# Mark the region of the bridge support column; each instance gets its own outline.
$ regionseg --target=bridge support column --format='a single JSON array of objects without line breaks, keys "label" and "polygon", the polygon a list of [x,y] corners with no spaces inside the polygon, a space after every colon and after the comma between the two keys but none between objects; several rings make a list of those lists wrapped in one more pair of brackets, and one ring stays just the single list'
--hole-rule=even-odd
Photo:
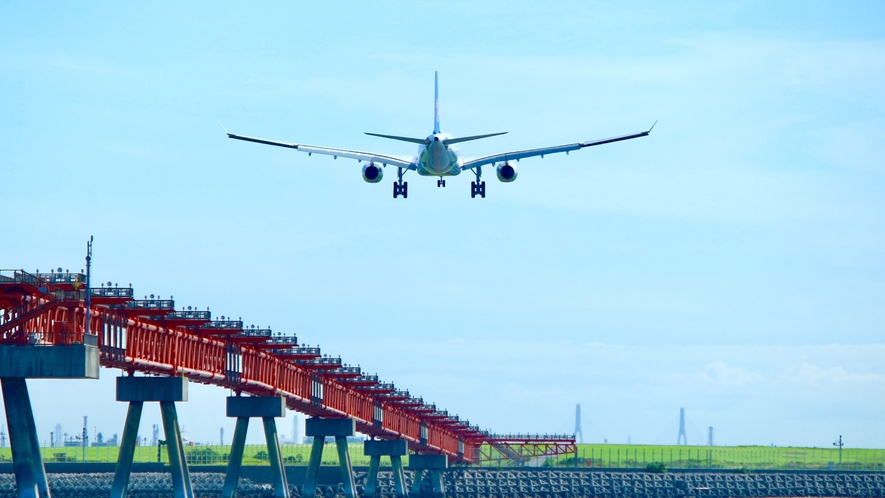
[{"label": "bridge support column", "polygon": [[64,346],[0,345],[0,387],[2,391],[9,433],[18,498],[50,498],[51,495],[39,446],[34,417],[26,382],[26,378],[79,379],[97,379],[99,375],[99,353],[96,347],[79,344]]},{"label": "bridge support column", "polygon": [[222,493],[222,498],[236,498],[240,471],[249,421],[253,416],[262,418],[275,490],[274,498],[289,498],[289,489],[282,457],[274,417],[285,417],[285,400],[281,397],[276,396],[258,397],[243,397],[236,396],[227,398],[227,416],[237,419],[233,442],[226,476]]},{"label": "bridge support column", "polygon": [[432,488],[433,495],[437,497],[444,497],[446,493],[445,486],[442,477],[444,472],[448,467],[448,460],[447,455],[425,454],[414,454],[409,456],[409,469],[414,470],[414,477],[411,495],[416,497],[421,495],[422,478],[425,471],[429,472]]},{"label": "bridge support column", "polygon": [[167,443],[167,453],[169,458],[174,498],[194,498],[193,492],[181,439],[181,434],[174,402],[187,402],[187,380],[180,377],[117,377],[117,401],[130,403],[124,428],[122,444],[119,451],[114,480],[111,491],[111,498],[126,498],[140,421],[144,402],[159,402],[164,430]]},{"label": "bridge support column", "polygon": [[397,497],[402,498],[407,497],[405,486],[405,482],[402,461],[402,456],[407,455],[407,442],[404,440],[368,440],[364,442],[364,454],[370,457],[370,465],[367,476],[366,485],[363,496],[367,498],[373,497],[377,488],[378,478],[378,472],[380,465],[381,456],[389,456],[394,477],[395,493]]},{"label": "bridge support column", "polygon": [[309,462],[301,497],[315,497],[318,473],[321,461],[323,448],[326,437],[334,437],[338,452],[345,497],[350,498],[357,498],[356,489],[346,438],[355,434],[355,420],[347,418],[311,418],[306,420],[306,435],[314,438]]},{"label": "bridge support column", "polygon": [[35,422],[25,378],[18,378],[5,377],[0,379],[7,419],[18,494],[19,498],[49,498],[50,494],[36,432]]}]

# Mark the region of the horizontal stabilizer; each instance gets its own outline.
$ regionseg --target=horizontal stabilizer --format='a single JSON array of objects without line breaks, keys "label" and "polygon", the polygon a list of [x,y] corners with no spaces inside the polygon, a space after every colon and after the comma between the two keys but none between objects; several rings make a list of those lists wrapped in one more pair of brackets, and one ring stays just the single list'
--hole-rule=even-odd
[{"label": "horizontal stabilizer", "polygon": [[420,144],[427,144],[428,140],[424,138],[415,138],[398,136],[379,134],[366,132],[365,134],[367,135],[396,140]]},{"label": "horizontal stabilizer", "polygon": [[509,132],[500,132],[488,134],[478,135],[456,138],[447,139],[444,141],[448,144],[453,144],[475,140],[496,136],[501,135],[508,133]]}]

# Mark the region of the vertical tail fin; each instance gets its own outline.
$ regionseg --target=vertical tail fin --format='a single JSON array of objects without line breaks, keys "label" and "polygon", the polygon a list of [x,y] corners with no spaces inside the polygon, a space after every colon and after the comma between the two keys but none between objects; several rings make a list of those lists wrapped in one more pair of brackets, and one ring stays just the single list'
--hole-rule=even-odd
[{"label": "vertical tail fin", "polygon": [[439,104],[438,81],[438,72],[435,71],[435,98],[434,121],[434,128],[433,133],[440,133],[440,128],[439,124],[440,120],[439,115]]}]

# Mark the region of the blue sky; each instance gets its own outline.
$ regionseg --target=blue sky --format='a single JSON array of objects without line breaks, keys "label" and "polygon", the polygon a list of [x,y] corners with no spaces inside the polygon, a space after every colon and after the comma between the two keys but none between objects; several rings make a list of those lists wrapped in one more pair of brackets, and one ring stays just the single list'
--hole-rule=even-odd
[{"label": "blue sky", "polygon": [[[152,3],[4,4],[0,9],[0,170],[4,216],[0,217],[0,266],[12,269],[82,268],[86,239],[95,235],[95,279],[133,285],[139,295],[154,293],[291,334],[495,432],[571,432],[575,403],[582,403],[586,442],[673,443],[676,439],[679,406],[687,408],[690,444],[705,442],[706,427],[714,426],[718,443],[829,446],[841,433],[850,447],[885,447],[885,341],[885,242],[883,216],[885,101],[885,5],[877,2],[743,2],[706,3],[500,2],[321,4]],[[587,140],[656,127],[651,137],[520,163],[518,181],[503,185],[489,175],[487,199],[471,199],[466,174],[439,190],[432,179],[410,178],[409,199],[391,199],[392,170],[377,186],[362,182],[357,162],[226,140],[221,130],[294,142],[411,155],[413,145],[367,137],[365,131],[422,137],[431,131],[434,70],[440,73],[442,129],[457,136],[502,131],[510,134],[460,146],[465,156]],[[38,430],[78,428],[83,414],[105,434],[121,431],[126,408],[113,401],[113,370],[97,382],[33,382]],[[234,428],[223,416],[223,389],[195,387],[181,418],[192,440],[215,441],[220,427]],[[159,415],[147,413],[143,436]]]}]

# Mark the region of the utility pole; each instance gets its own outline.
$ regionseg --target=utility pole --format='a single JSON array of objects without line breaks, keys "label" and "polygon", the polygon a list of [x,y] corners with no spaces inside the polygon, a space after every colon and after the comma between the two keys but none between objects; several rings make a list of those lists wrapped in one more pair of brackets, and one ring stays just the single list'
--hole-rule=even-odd
[{"label": "utility pole", "polygon": [[[86,269],[85,307],[86,307],[85,315],[84,338],[85,342],[85,334],[90,334],[91,302],[91,292],[90,288],[91,282],[91,266],[92,252],[93,236],[91,236],[87,244]],[[84,435],[86,430],[84,421]]]},{"label": "utility pole", "polygon": [[838,447],[839,451],[839,469],[841,472],[842,468],[842,450],[843,444],[842,439],[842,435],[840,435],[838,441],[833,443],[833,445]]},{"label": "utility pole", "polygon": [[87,421],[87,417],[85,415],[83,418],[82,443],[82,449],[83,455],[82,460],[85,464],[86,460],[86,454],[88,443]]}]

